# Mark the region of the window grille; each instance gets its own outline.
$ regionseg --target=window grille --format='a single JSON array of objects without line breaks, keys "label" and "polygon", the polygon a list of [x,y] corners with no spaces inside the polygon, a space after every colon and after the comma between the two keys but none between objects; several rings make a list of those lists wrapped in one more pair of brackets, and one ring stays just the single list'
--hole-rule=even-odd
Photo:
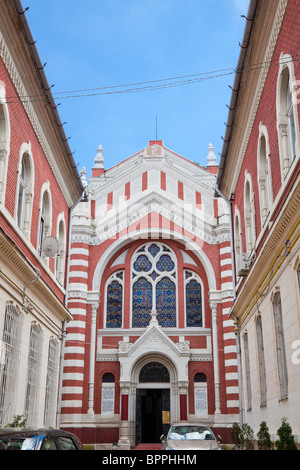
[{"label": "window grille", "polygon": [[260,315],[256,321],[256,333],[257,337],[258,357],[259,376],[260,388],[260,406],[266,405],[267,401],[267,391],[266,376],[265,367],[264,350],[263,339],[262,320]]},{"label": "window grille", "polygon": [[249,346],[248,333],[245,333],[244,338],[244,345],[245,365],[246,386],[247,402],[247,408],[249,411],[252,407],[252,399],[251,380],[250,367],[249,350]]},{"label": "window grille", "polygon": [[29,352],[28,363],[28,369],[27,386],[25,402],[25,411],[24,415],[28,425],[33,427],[37,425],[38,419],[38,415],[40,382],[42,347],[42,340],[43,340],[41,328],[33,323],[31,328]]},{"label": "window grille", "polygon": [[44,417],[44,424],[47,428],[50,427],[55,427],[56,422],[57,396],[58,375],[59,369],[59,342],[51,338],[49,343],[48,362],[47,372],[46,387],[45,404]]},{"label": "window grille", "polygon": [[280,398],[282,399],[287,398],[288,394],[288,379],[287,368],[286,355],[284,335],[282,314],[281,297],[280,292],[277,292],[274,297],[273,302],[273,309],[275,328],[276,349],[277,357],[277,365],[278,375],[280,390]]},{"label": "window grille", "polygon": [[23,319],[23,316],[21,312],[17,307],[10,303],[6,305],[3,336],[2,344],[0,341],[0,424],[4,425],[12,420],[13,415],[17,413],[16,406],[16,401],[18,386],[19,369],[21,349],[21,335]]}]

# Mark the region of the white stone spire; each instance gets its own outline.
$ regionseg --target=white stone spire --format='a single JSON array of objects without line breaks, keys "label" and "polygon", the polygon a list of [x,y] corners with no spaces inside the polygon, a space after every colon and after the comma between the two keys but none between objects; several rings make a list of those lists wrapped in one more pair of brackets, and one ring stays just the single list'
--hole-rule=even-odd
[{"label": "white stone spire", "polygon": [[104,164],[103,149],[101,145],[99,145],[97,149],[97,154],[95,158],[95,163],[93,167],[94,168],[100,169],[104,169]]},{"label": "white stone spire", "polygon": [[210,143],[208,149],[208,153],[209,151],[207,158],[207,167],[214,166],[218,166],[217,159],[217,158],[214,152],[214,148],[212,144],[213,143]]}]

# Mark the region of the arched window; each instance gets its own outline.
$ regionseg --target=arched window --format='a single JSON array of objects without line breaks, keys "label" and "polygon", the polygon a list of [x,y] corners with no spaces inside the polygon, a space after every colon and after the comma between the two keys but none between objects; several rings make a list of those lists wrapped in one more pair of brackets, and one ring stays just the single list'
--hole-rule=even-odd
[{"label": "arched window", "polygon": [[288,381],[287,366],[285,344],[282,313],[281,297],[280,292],[277,292],[273,299],[273,310],[275,330],[276,351],[277,355],[277,367],[278,375],[280,390],[280,398],[282,399],[287,398],[288,394]]},{"label": "arched window", "polygon": [[58,223],[57,237],[59,244],[59,251],[56,257],[56,264],[55,268],[56,272],[56,278],[62,286],[64,282],[65,263],[66,249],[66,233],[64,220],[60,220],[59,225]]},{"label": "arched window", "polygon": [[124,275],[123,271],[118,271],[110,276],[107,282],[106,287],[106,328],[122,328],[123,308],[123,279]]},{"label": "arched window", "polygon": [[245,228],[246,237],[247,253],[249,257],[254,247],[256,231],[255,230],[255,219],[254,200],[254,196],[252,190],[251,180],[248,176],[245,183],[244,196],[244,206]]},{"label": "arched window", "polygon": [[176,275],[177,260],[173,252],[166,246],[160,243],[148,243],[136,251],[132,259],[132,327],[143,328],[148,326],[151,316],[151,310],[155,309],[157,313],[157,319],[161,327],[176,327],[176,321],[177,288]]},{"label": "arched window", "polygon": [[271,208],[272,197],[271,176],[270,169],[269,154],[268,135],[265,126],[260,126],[261,132],[258,144],[258,178],[259,196],[261,217],[262,225],[263,225],[267,218]]},{"label": "arched window", "polygon": [[194,389],[195,411],[195,415],[207,415],[208,413],[207,396],[207,378],[205,374],[200,372],[195,374],[194,379]]},{"label": "arched window", "polygon": [[0,203],[4,203],[5,191],[6,181],[7,165],[8,161],[9,139],[10,129],[9,125],[10,121],[8,111],[8,107],[6,103],[5,88],[0,83]]},{"label": "arched window", "polygon": [[293,84],[295,81],[294,69],[292,57],[289,54],[281,55],[281,62],[279,72],[277,90],[277,120],[280,156],[281,162],[281,169],[283,178],[285,177],[290,167],[296,156],[297,150],[296,150],[299,144],[298,113],[297,108],[297,100],[293,100],[293,92],[294,94]]},{"label": "arched window", "polygon": [[51,231],[51,201],[50,192],[46,189],[43,193],[40,208],[39,228],[38,237],[38,250],[41,256],[42,254],[42,246],[44,238],[50,235]]},{"label": "arched window", "polygon": [[162,364],[157,362],[151,362],[147,364],[142,368],[142,369],[139,376],[139,382],[142,383],[169,383],[170,381],[170,377],[168,369]]},{"label": "arched window", "polygon": [[115,377],[113,373],[108,373],[103,374],[102,381],[102,387],[101,410],[101,414],[104,416],[110,416],[114,415],[115,395]]},{"label": "arched window", "polygon": [[191,271],[185,270],[185,294],[186,316],[186,327],[203,327],[203,314],[202,310],[203,306],[202,302],[202,288],[199,276],[195,273]]},{"label": "arched window", "polygon": [[22,154],[19,171],[19,178],[17,196],[18,194],[17,207],[17,221],[18,225],[28,239],[30,236],[30,230],[31,214],[33,195],[33,176],[32,161],[29,153],[26,152]]},{"label": "arched window", "polygon": [[236,257],[237,257],[242,254],[242,234],[240,218],[239,212],[235,214],[234,223],[234,243],[235,253]]}]

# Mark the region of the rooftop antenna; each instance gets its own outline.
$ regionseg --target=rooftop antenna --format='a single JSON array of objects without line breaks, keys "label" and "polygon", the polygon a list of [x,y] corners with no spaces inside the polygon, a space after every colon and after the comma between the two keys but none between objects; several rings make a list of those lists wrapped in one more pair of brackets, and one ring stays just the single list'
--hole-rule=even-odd
[{"label": "rooftop antenna", "polygon": [[157,138],[158,132],[157,134],[158,128],[158,122],[157,113],[156,116],[156,140],[157,142]]}]

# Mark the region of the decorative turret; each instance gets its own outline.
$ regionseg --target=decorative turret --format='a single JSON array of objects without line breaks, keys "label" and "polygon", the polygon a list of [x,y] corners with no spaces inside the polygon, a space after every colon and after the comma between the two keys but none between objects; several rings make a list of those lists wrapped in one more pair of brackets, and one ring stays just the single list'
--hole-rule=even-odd
[{"label": "decorative turret", "polygon": [[215,174],[219,173],[218,172],[218,168],[217,158],[214,152],[214,148],[212,144],[213,143],[210,143],[208,148],[207,165],[207,170],[212,173]]},{"label": "decorative turret", "polygon": [[92,177],[96,177],[100,176],[105,172],[104,165],[103,150],[101,145],[99,145],[99,146],[97,149],[97,154],[95,158],[95,163],[93,167],[92,168]]},{"label": "decorative turret", "polygon": [[85,189],[88,185],[87,178],[87,172],[85,167],[83,167],[80,173],[82,183]]}]

